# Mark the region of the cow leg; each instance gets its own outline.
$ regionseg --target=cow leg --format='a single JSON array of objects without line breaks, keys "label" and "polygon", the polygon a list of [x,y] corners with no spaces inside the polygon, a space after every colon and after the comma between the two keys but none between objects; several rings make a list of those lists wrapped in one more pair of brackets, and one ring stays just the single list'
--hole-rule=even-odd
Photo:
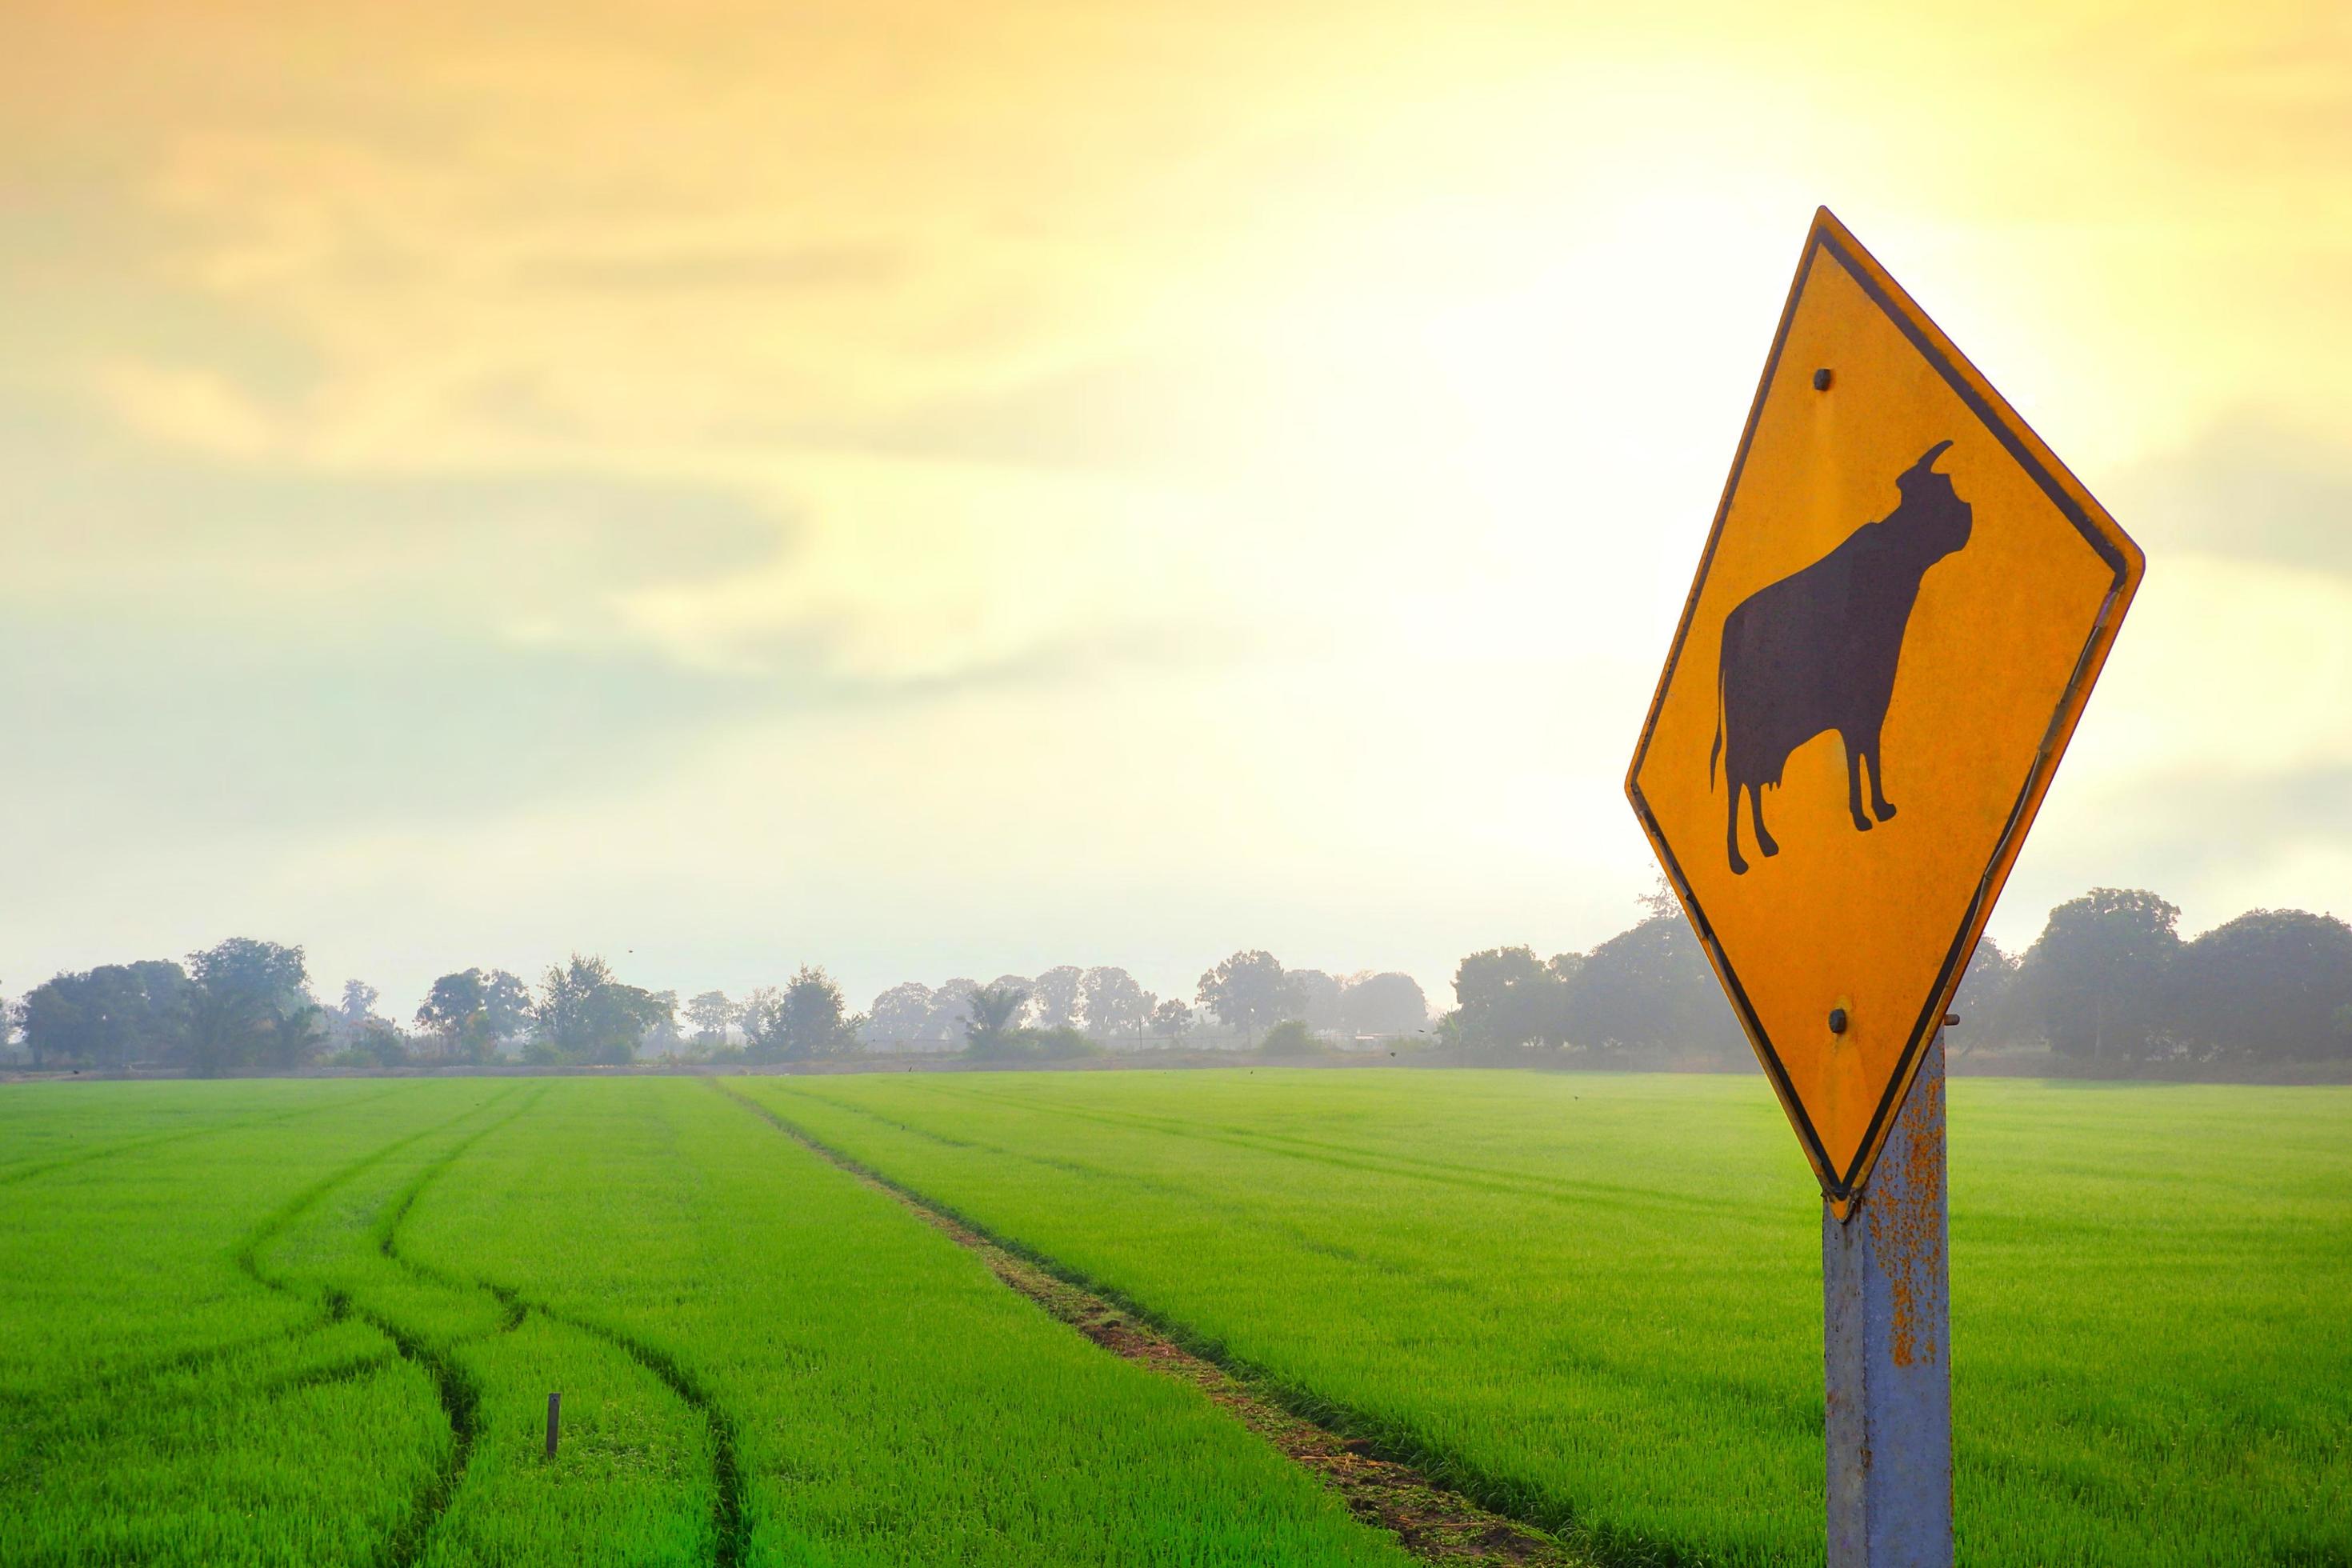
[{"label": "cow leg", "polygon": [[1767,858],[1777,856],[1780,848],[1766,828],[1762,808],[1762,785],[1750,785],[1749,795],[1754,833],[1760,853]]},{"label": "cow leg", "polygon": [[1871,785],[1871,796],[1873,811],[1880,823],[1891,820],[1896,814],[1896,808],[1885,799],[1883,790],[1883,763],[1877,736],[1874,734],[1867,751]]},{"label": "cow leg", "polygon": [[1736,781],[1730,781],[1730,788],[1728,796],[1727,837],[1729,869],[1736,875],[1744,875],[1749,867],[1741,855],[1738,840],[1738,823],[1740,796],[1743,786]]},{"label": "cow leg", "polygon": [[1861,775],[1863,757],[1862,750],[1851,743],[1846,743],[1844,747],[1848,778],[1849,808],[1852,820],[1857,830],[1866,832],[1872,829],[1874,824],[1864,813]]}]

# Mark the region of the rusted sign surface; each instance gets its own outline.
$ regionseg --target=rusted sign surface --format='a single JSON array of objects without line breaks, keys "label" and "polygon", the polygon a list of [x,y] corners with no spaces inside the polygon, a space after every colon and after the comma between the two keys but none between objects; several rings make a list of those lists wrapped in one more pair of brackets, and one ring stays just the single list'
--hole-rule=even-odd
[{"label": "rusted sign surface", "polygon": [[1864,1181],[1981,932],[2145,568],[2139,549],[1826,208],[1813,224],[1699,568],[1628,775],[1628,795],[1705,945],[1832,1205],[1842,1213]]}]

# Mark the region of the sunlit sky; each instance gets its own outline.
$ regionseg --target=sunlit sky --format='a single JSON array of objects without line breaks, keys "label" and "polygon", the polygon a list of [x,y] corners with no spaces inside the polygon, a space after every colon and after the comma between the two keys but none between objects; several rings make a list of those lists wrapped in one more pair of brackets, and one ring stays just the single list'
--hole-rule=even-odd
[{"label": "sunlit sky", "polygon": [[1652,869],[1619,785],[1814,205],[1829,204],[1874,249],[2147,549],[2148,582],[1992,928],[2021,945],[2052,903],[2097,883],[2154,887],[2198,930],[2263,904],[2352,912],[2352,19],[2344,4],[1717,6],[1115,5],[57,5],[14,3],[0,45],[0,987],[247,934],[306,944],[322,994],[363,975],[403,1014],[436,973],[601,951],[640,984],[739,990],[822,962],[861,1005],[887,984],[1114,962],[1170,994],[1237,946],[1334,972],[1404,968],[1441,1000],[1459,955],[1499,942],[1585,949],[1630,922]]}]

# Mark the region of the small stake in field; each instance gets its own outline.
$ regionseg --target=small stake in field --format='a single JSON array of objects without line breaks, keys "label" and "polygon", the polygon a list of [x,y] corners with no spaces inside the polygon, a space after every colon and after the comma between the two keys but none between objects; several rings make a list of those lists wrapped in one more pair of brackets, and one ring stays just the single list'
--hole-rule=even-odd
[{"label": "small stake in field", "polygon": [[1818,211],[1627,779],[1628,796],[1803,1147],[1822,1191],[1830,1568],[1887,1568],[1952,1562],[1948,1301],[1942,1037],[1948,1008],[2145,570],[2138,548],[1845,227]]},{"label": "small stake in field", "polygon": [[560,1392],[551,1392],[548,1398],[545,1440],[545,1456],[550,1458],[554,1458],[558,1448],[560,1427]]}]

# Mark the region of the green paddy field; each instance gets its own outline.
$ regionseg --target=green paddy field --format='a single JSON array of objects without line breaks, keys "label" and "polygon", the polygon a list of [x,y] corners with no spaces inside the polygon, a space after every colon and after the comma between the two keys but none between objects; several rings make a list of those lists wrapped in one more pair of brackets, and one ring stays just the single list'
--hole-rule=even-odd
[{"label": "green paddy field", "polygon": [[[1601,1563],[1815,1563],[1822,1551],[1818,1199],[1770,1095],[1747,1077],[1259,1071],[31,1084],[0,1087],[0,1563],[1408,1564],[1413,1557],[1198,1390],[1104,1351],[1043,1311],[906,1205],[813,1151],[805,1138],[1100,1293],[1380,1454],[1410,1461]],[[1970,1563],[2352,1564],[2352,1089],[2074,1085],[1961,1079],[1951,1086],[1956,1415],[1961,1558]],[[546,1395],[563,1391],[564,1442],[543,1456]]]}]

